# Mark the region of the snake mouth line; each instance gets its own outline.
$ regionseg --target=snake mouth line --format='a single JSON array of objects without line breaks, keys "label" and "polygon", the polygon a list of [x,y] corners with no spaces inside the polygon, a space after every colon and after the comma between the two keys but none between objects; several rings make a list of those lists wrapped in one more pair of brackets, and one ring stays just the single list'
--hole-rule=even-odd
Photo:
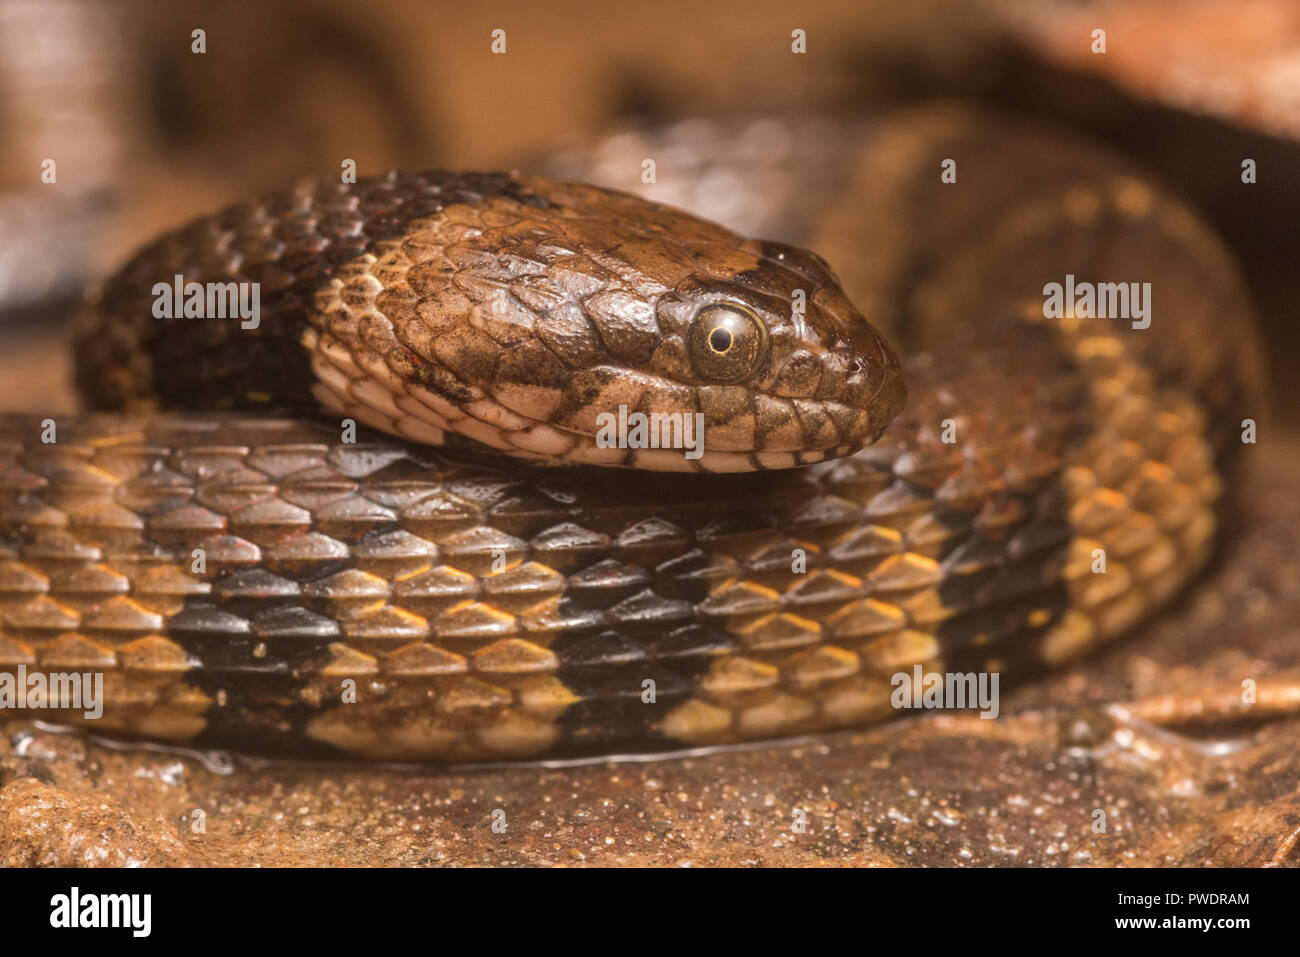
[{"label": "snake mouth line", "polygon": [[[660,412],[622,406],[592,415],[598,428],[590,431],[529,417],[503,405],[483,389],[471,388],[469,401],[457,405],[427,388],[401,380],[383,363],[371,361],[363,368],[350,352],[329,337],[309,328],[301,338],[317,377],[312,391],[325,409],[410,440],[435,445],[444,443],[450,433],[460,434],[497,451],[545,464],[614,466],[655,471],[698,472],[738,472],[792,468],[851,454],[877,437],[881,429],[858,440],[817,448],[708,448],[709,418],[705,412]],[[883,409],[886,423],[901,409],[906,397],[900,373],[884,379],[871,401],[872,408]],[[847,412],[821,416],[822,421],[861,421],[861,416]]]}]

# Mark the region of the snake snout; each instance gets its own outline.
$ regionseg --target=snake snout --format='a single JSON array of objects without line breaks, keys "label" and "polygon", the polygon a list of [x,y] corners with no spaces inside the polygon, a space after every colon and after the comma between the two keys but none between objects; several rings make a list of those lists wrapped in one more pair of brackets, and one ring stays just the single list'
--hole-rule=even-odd
[{"label": "snake snout", "polygon": [[770,368],[751,384],[760,395],[754,399],[758,457],[764,468],[796,465],[847,455],[876,440],[905,404],[906,394],[899,361],[884,338],[848,299],[826,261],[813,252],[773,242],[763,242],[761,266],[747,274],[748,281],[766,297],[766,318],[772,342]]},{"label": "snake snout", "polygon": [[882,335],[864,318],[855,312],[855,321],[851,322],[845,332],[848,353],[852,356],[852,370],[844,401],[852,407],[864,410],[868,413],[870,424],[868,429],[856,437],[864,445],[874,442],[889,424],[903,409],[906,403],[906,390],[901,365],[897,356]]}]

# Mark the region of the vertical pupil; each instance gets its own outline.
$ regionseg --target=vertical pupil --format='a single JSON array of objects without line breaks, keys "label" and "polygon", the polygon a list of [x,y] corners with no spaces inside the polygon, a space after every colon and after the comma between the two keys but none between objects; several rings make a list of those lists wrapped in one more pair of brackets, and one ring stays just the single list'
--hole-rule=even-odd
[{"label": "vertical pupil", "polygon": [[724,353],[729,349],[732,343],[732,333],[724,328],[716,328],[711,332],[709,340],[710,346],[715,352]]}]

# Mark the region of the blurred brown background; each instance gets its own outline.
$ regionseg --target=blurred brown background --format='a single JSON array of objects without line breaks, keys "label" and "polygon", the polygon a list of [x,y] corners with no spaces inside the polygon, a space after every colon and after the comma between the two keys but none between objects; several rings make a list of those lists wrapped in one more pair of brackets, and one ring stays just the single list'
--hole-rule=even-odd
[{"label": "blurred brown background", "polygon": [[[394,168],[515,166],[563,145],[582,145],[627,116],[668,117],[736,109],[853,109],[875,99],[960,93],[1092,131],[1146,162],[1196,201],[1239,251],[1274,342],[1274,381],[1287,381],[1297,372],[1294,324],[1297,191],[1300,169],[1300,5],[1287,0],[1069,0],[918,0],[905,4],[851,0],[794,5],[776,0],[635,4],[501,1],[483,3],[317,0],[211,3],[78,0],[0,0],[0,368],[0,408],[61,413],[76,406],[67,382],[67,321],[82,290],[154,234],[232,201],[286,185],[301,175],[337,176],[346,157],[364,174]],[[1243,191],[1238,176],[1243,155],[1260,163],[1261,187]],[[1090,53],[1092,29],[1108,30],[1107,55]],[[807,54],[791,54],[791,30],[806,30]],[[57,183],[40,182],[45,159],[57,162]],[[505,30],[506,53],[492,53],[492,31]],[[206,53],[192,52],[196,28],[205,32]]]}]

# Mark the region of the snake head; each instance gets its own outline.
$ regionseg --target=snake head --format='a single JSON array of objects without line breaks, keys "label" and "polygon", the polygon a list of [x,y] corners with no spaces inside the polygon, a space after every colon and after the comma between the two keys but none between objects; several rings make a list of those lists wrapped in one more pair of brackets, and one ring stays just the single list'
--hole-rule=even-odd
[{"label": "snake head", "polygon": [[588,464],[672,471],[744,471],[792,467],[852,453],[875,439],[906,402],[899,362],[884,340],[849,302],[821,258],[793,247],[746,239],[678,210],[594,187],[515,177],[510,191],[449,205],[408,225],[402,237],[341,267],[317,295],[306,342],[318,380],[316,395],[326,406],[408,438],[436,442],[455,432],[502,451],[551,464]]}]

